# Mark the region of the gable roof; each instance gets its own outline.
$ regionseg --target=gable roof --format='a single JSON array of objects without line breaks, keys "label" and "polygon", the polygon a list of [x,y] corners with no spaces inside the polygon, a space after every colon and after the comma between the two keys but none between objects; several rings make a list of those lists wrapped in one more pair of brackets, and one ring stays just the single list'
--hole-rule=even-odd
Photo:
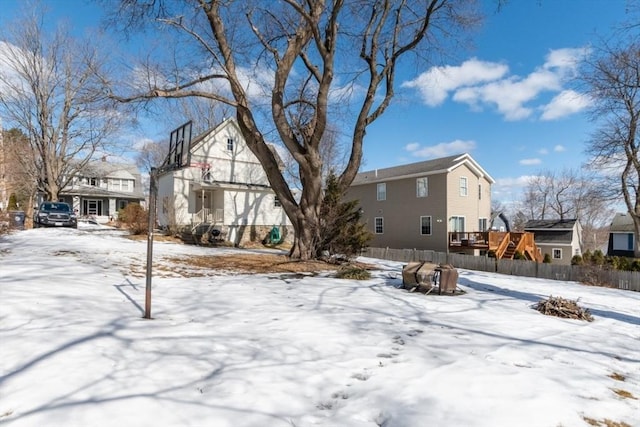
[{"label": "gable roof", "polygon": [[610,228],[610,232],[623,232],[627,233],[630,232],[634,232],[634,228],[633,221],[632,217],[626,213],[617,213],[614,217],[611,223]]},{"label": "gable roof", "polygon": [[379,169],[358,173],[351,184],[352,186],[394,180],[444,173],[449,173],[458,167],[466,164],[477,176],[486,178],[492,185],[496,181],[467,153],[419,162],[394,167]]}]

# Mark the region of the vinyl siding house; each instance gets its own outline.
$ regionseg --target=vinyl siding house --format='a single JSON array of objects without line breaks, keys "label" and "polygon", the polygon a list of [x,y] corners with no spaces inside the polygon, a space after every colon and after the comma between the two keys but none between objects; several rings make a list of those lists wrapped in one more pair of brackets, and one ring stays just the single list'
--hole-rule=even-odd
[{"label": "vinyl siding house", "polygon": [[269,184],[266,174],[259,161],[247,146],[235,119],[229,118],[213,128],[194,138],[188,148],[188,161],[186,167],[161,173],[158,178],[158,221],[160,226],[176,228],[196,236],[218,234],[219,238],[236,245],[249,241],[261,241],[275,225],[279,230],[282,237],[292,236],[288,229],[290,223]]},{"label": "vinyl siding house", "polygon": [[543,257],[548,253],[553,264],[570,265],[572,257],[576,255],[582,255],[582,227],[577,219],[570,219],[562,220],[556,219],[554,220],[529,220],[524,227],[524,231],[533,233],[535,242]]},{"label": "vinyl siding house", "polygon": [[610,225],[607,255],[611,256],[634,257],[635,240],[633,219],[627,213],[617,213],[614,217]]},{"label": "vinyl siding house", "polygon": [[142,188],[141,175],[135,164],[110,163],[105,156],[101,161],[93,162],[84,167],[81,173],[76,174],[71,181],[59,194],[60,199],[72,205],[79,216],[93,219],[100,223],[105,223],[112,219],[117,219],[118,211],[124,208],[128,203],[143,203],[145,199]]},{"label": "vinyl siding house", "polygon": [[449,251],[449,242],[450,232],[487,231],[491,220],[491,185],[496,181],[467,153],[389,168],[373,170],[359,173],[355,178],[346,195],[347,200],[357,199],[363,212],[363,220],[367,222],[374,237],[370,244],[371,247],[408,248],[445,252]]}]

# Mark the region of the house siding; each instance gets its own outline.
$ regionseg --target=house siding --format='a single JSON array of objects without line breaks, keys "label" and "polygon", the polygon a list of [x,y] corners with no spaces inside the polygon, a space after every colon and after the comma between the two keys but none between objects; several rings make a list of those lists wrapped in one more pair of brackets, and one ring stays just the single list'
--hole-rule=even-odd
[{"label": "house siding", "polygon": [[[235,121],[230,118],[202,137],[196,138],[190,147],[190,165],[182,169],[167,172],[160,177],[158,191],[159,201],[172,199],[172,206],[175,212],[175,221],[171,221],[166,208],[164,213],[159,209],[159,221],[162,226],[175,225],[179,228],[192,228],[206,223],[220,229],[229,241],[238,244],[250,240],[274,226],[291,226],[282,208],[274,206],[275,194],[269,185],[266,174],[256,156],[249,150]],[[228,149],[228,139],[233,139],[233,150]],[[208,209],[209,217],[205,217],[203,209]]]},{"label": "house siding", "polygon": [[[414,174],[410,177],[393,178],[354,185],[349,188],[345,196],[345,200],[358,200],[360,206],[363,210],[363,219],[374,236],[369,246],[376,247],[423,249],[448,252],[449,218],[453,215],[465,216],[466,230],[477,231],[479,217],[490,218],[490,194],[491,182],[483,177],[479,177],[464,164],[450,172]],[[421,177],[428,177],[428,197],[417,197],[417,179]],[[422,216],[431,216],[431,235],[421,235],[420,220]],[[466,197],[459,197],[459,176],[467,176],[469,191]],[[386,184],[386,201],[377,201],[377,184],[382,182]],[[384,233],[375,235],[374,225],[376,217],[384,218]],[[481,181],[483,185],[483,200],[478,200],[478,185]]]}]

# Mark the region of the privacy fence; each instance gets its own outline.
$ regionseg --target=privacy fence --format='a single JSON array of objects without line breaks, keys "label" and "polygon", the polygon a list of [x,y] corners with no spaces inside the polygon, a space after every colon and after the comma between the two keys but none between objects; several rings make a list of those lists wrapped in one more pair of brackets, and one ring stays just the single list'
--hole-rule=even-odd
[{"label": "privacy fence", "polygon": [[605,270],[593,267],[585,266],[559,265],[521,260],[497,259],[488,257],[438,252],[427,250],[379,248],[368,248],[363,251],[362,256],[401,262],[424,261],[436,264],[450,264],[458,268],[472,270],[498,273],[519,276],[568,281],[575,281],[587,283],[597,283],[622,289],[640,292],[640,272]]}]

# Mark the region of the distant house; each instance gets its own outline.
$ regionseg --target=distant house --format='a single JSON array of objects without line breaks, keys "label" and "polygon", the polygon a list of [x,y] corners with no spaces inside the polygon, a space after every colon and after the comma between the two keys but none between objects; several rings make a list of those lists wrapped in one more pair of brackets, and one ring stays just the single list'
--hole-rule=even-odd
[{"label": "distant house", "polygon": [[105,157],[101,161],[93,162],[84,167],[82,171],[73,177],[70,184],[60,191],[59,196],[60,200],[70,203],[79,216],[90,217],[101,223],[107,222],[111,219],[116,219],[119,211],[131,203],[142,203],[145,199],[143,192],[140,172],[134,164],[111,163]]},{"label": "distant house", "polygon": [[530,232],[534,234],[535,243],[540,250],[543,257],[547,254],[551,257],[552,263],[570,265],[572,257],[576,255],[582,255],[582,227],[577,219],[571,219],[561,220],[558,219],[554,220],[529,220],[524,227],[525,232]]},{"label": "distant house", "polygon": [[491,217],[491,186],[495,181],[468,153],[382,169],[371,170],[357,174],[345,197],[348,201],[357,199],[363,211],[363,220],[367,221],[374,237],[370,245],[374,247],[409,248],[447,252],[449,248],[449,238],[451,233],[463,233],[469,231],[488,231]]},{"label": "distant house", "polygon": [[176,228],[194,235],[215,235],[218,239],[237,244],[253,240],[261,241],[276,226],[282,238],[294,235],[287,230],[290,223],[279,201],[271,187],[261,163],[248,147],[235,119],[229,118],[213,128],[194,138],[188,148],[186,167],[161,172],[158,179],[158,221],[161,226]]},{"label": "distant house", "polygon": [[610,225],[607,255],[612,256],[634,257],[635,240],[633,219],[627,213],[617,213],[614,217]]}]

